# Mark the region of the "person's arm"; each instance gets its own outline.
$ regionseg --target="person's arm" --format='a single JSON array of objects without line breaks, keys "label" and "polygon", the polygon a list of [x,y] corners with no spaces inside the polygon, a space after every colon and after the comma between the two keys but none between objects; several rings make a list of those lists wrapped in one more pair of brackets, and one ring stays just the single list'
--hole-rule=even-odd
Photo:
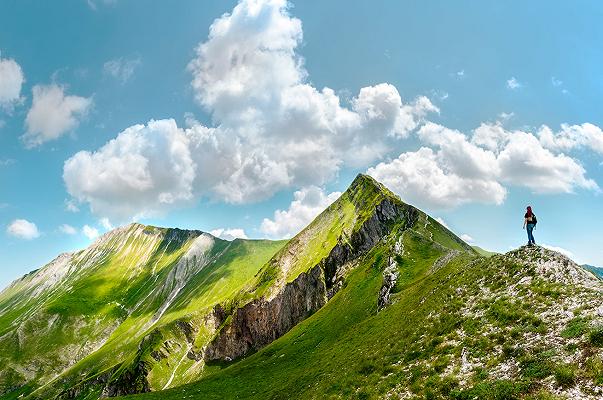
[{"label": "person's arm", "polygon": [[524,221],[522,229],[525,229],[527,222],[527,218],[524,218]]}]

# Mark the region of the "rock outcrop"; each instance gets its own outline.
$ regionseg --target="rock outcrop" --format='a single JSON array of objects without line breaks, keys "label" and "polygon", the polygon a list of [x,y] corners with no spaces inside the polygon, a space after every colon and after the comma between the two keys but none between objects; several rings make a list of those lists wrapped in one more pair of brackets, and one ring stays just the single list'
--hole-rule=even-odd
[{"label": "rock outcrop", "polygon": [[214,338],[205,348],[204,357],[206,361],[220,360],[230,361],[261,348],[275,340],[322,307],[334,295],[344,279],[342,268],[371,249],[390,232],[394,224],[405,229],[413,225],[419,216],[419,211],[411,206],[386,198],[377,205],[369,218],[347,238],[342,235],[327,257],[310,270],[301,274],[293,281],[287,284],[270,301],[264,298],[256,299],[233,311],[230,320],[224,315],[223,325]]},{"label": "rock outcrop", "polygon": [[[268,302],[263,298],[253,301],[235,311],[230,322],[220,331],[218,335],[205,349],[205,359],[209,361],[219,359],[229,361],[244,355],[251,350],[256,350],[270,343],[285,333],[298,323],[305,319],[323,306],[327,300],[323,272],[320,267],[316,267],[310,271],[302,274],[292,282],[285,285],[281,292]],[[223,313],[222,318],[227,317]]]}]

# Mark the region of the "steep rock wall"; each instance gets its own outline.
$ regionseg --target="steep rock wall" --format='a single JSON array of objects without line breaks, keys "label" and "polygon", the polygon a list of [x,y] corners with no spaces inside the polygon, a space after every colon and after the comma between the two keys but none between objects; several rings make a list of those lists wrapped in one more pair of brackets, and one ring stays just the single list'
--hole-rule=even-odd
[{"label": "steep rock wall", "polygon": [[368,251],[390,232],[394,224],[400,224],[403,230],[416,223],[419,213],[414,207],[396,203],[389,199],[385,199],[375,207],[374,211],[358,230],[354,231],[348,239],[340,237],[337,243],[326,258],[308,272],[300,274],[295,280],[285,285],[277,295],[269,301],[263,298],[254,300],[233,312],[229,321],[221,308],[216,308],[216,312],[222,314],[221,328],[215,338],[205,347],[204,356],[205,361],[219,360],[230,361],[240,357],[252,350],[258,350],[281,336],[322,307],[336,292],[341,285],[344,276],[340,271],[347,263]]}]

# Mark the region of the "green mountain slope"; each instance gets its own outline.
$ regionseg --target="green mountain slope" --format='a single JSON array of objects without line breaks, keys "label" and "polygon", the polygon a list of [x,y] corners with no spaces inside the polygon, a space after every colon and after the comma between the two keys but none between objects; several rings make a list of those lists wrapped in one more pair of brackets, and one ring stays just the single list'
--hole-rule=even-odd
[{"label": "green mountain slope", "polygon": [[499,253],[486,250],[478,246],[472,246],[473,249],[479,254],[485,257],[490,257]]},{"label": "green mountain slope", "polygon": [[581,266],[599,277],[603,279],[603,268],[590,265],[586,264],[585,264]]},{"label": "green mountain slope", "polygon": [[[408,232],[402,237],[403,250],[392,255],[393,238],[379,245],[363,257],[359,265],[348,277],[346,286],[319,311],[274,342],[251,356],[205,377],[198,382],[158,393],[133,396],[132,399],[286,399],[330,398],[339,399],[403,398],[430,399],[520,399],[601,398],[603,382],[603,312],[601,308],[603,293],[602,283],[562,255],[540,248],[526,248],[485,259],[462,253],[440,266],[442,248],[417,232]],[[391,305],[379,311],[377,306],[383,275],[392,256],[400,275]]]},{"label": "green mountain slope", "polygon": [[[41,397],[53,396],[84,378],[104,370],[127,366],[136,358],[143,338],[156,330],[164,331],[171,335],[181,335],[187,321],[201,317],[215,304],[228,298],[245,286],[264,263],[282,246],[284,242],[238,240],[229,243],[202,232],[148,227],[137,223],[109,232],[84,251],[62,255],[49,264],[13,283],[0,294],[0,347],[4,350],[0,355],[0,392],[11,397],[37,389]],[[195,378],[194,370],[188,378],[167,370],[154,376],[149,388],[158,389]],[[50,382],[47,387],[37,388]]]},{"label": "green mountain slope", "polygon": [[0,356],[0,398],[16,398],[20,393],[31,399],[94,399],[140,393],[135,399],[319,398],[444,398],[475,399],[553,398],[553,394],[593,399],[603,396],[603,310],[603,282],[562,255],[537,247],[484,257],[431,217],[404,202],[369,176],[359,175],[344,194],[295,237],[286,242],[236,240],[228,243],[201,232],[147,227],[136,224],[111,232],[85,251],[63,256],[14,283],[0,295],[0,346],[9,350]]}]

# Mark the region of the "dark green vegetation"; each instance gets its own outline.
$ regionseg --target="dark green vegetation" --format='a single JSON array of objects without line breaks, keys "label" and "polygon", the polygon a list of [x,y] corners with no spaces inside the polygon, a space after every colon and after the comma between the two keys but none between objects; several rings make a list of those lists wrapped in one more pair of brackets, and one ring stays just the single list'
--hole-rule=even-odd
[{"label": "dark green vegetation", "polygon": [[[562,255],[540,248],[524,248],[505,254],[481,254],[427,215],[407,205],[370,177],[360,175],[343,195],[294,238],[286,242],[199,240],[200,232],[166,230],[136,225],[77,255],[61,284],[34,296],[36,305],[17,300],[19,291],[32,290],[28,282],[51,268],[45,267],[0,294],[0,326],[7,334],[0,342],[13,352],[0,356],[0,387],[10,399],[24,392],[31,398],[68,398],[87,399],[141,392],[135,399],[278,399],[301,398],[367,399],[386,398],[441,399],[558,399],[557,394],[578,388],[585,398],[597,398],[603,379],[602,324],[597,308],[601,303],[602,283]],[[21,357],[23,343],[15,321],[25,321],[33,349]],[[30,378],[23,372],[31,364],[44,373]],[[216,356],[206,360],[206,349],[212,349]],[[306,279],[318,270],[318,280]],[[232,352],[242,357],[225,357]],[[272,321],[281,326],[275,331]]]}]

